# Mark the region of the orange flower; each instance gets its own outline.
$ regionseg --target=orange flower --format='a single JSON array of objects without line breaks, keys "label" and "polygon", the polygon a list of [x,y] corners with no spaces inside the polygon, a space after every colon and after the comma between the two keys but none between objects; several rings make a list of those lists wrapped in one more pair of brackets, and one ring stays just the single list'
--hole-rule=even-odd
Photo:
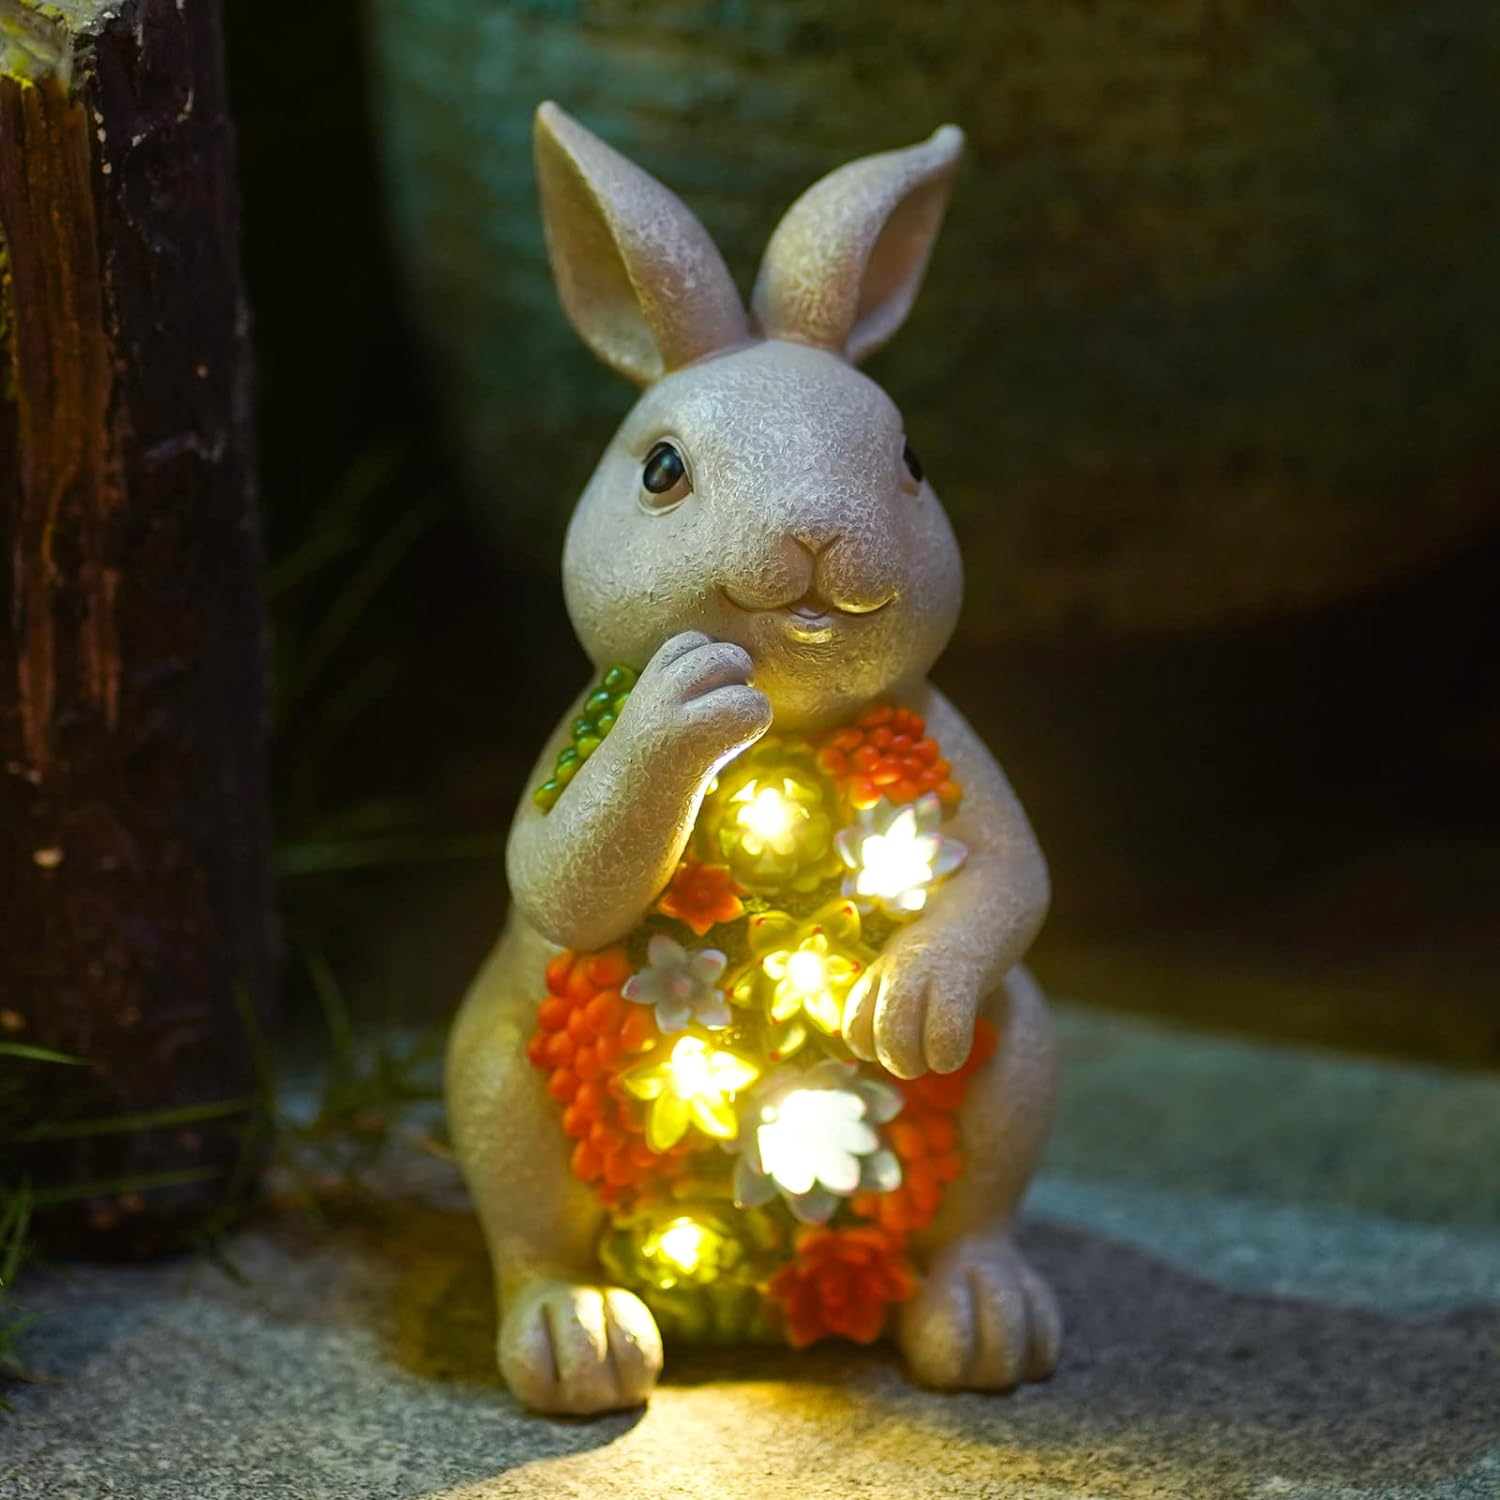
[{"label": "orange flower", "polygon": [[910,1262],[902,1252],[900,1240],[875,1227],[836,1229],[817,1227],[804,1230],[798,1239],[796,1259],[777,1273],[768,1286],[769,1294],[783,1309],[789,1343],[800,1349],[828,1336],[841,1336],[866,1345],[881,1336],[889,1306],[907,1300],[916,1290],[916,1278]]},{"label": "orange flower", "polygon": [[699,937],[705,935],[714,925],[733,921],[744,914],[744,907],[728,867],[684,861],[679,867],[666,891],[657,903],[657,911],[686,923]]},{"label": "orange flower", "polygon": [[936,1214],[948,1184],[960,1176],[962,1165],[957,1117],[971,1076],[996,1051],[997,1035],[994,1025],[982,1017],[977,1023],[971,1053],[961,1068],[949,1074],[928,1073],[914,1080],[893,1080],[905,1098],[901,1113],[885,1128],[889,1145],[901,1162],[901,1183],[885,1193],[863,1192],[855,1195],[850,1205],[855,1215],[874,1221],[892,1234],[903,1235],[926,1229]]},{"label": "orange flower", "polygon": [[854,723],[833,733],[819,750],[818,763],[840,785],[856,809],[872,808],[882,797],[897,806],[906,805],[930,790],[937,794],[945,810],[953,810],[961,798],[961,787],[951,778],[949,762],[941,756],[939,744],[926,734],[925,719],[909,710],[884,704],[869,710]]},{"label": "orange flower", "polygon": [[623,947],[594,954],[560,953],[546,966],[547,997],[537,1008],[537,1028],[527,1043],[528,1059],[547,1075],[547,1092],[562,1110],[562,1129],[573,1145],[569,1164],[574,1175],[590,1186],[605,1207],[625,1206],[657,1195],[686,1169],[687,1145],[662,1153],[654,1152],[644,1139],[640,1107],[620,1090],[617,1077],[655,1044],[658,1034],[650,1008],[627,1003],[619,992],[632,971]]}]

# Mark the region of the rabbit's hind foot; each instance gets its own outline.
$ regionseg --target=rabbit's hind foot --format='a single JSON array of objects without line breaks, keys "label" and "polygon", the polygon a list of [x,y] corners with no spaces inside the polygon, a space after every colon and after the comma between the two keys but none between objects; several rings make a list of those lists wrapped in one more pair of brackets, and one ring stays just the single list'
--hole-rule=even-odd
[{"label": "rabbit's hind foot", "polygon": [[966,1235],[938,1251],[915,1298],[902,1308],[897,1338],[914,1377],[931,1388],[1006,1391],[1025,1381],[1046,1379],[1057,1365],[1061,1339],[1061,1321],[1054,1294],[1036,1271],[1027,1263],[1006,1233]]},{"label": "rabbit's hind foot", "polygon": [[634,1407],[645,1402],[656,1384],[663,1362],[661,1338],[652,1314],[637,1296],[621,1288],[577,1283],[537,1276],[505,1300],[497,1350],[501,1372],[515,1398],[530,1409],[551,1414],[588,1415]]}]

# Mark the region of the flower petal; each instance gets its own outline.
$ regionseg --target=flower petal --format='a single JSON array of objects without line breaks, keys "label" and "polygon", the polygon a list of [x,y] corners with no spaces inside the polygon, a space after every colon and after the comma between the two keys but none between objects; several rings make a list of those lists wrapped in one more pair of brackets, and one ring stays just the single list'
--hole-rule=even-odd
[{"label": "flower petal", "polygon": [[844,1150],[828,1149],[819,1150],[817,1161],[817,1181],[823,1187],[840,1196],[849,1196],[858,1189],[861,1172],[858,1157]]},{"label": "flower petal", "polygon": [[758,958],[762,958],[769,953],[792,947],[798,923],[786,913],[772,911],[757,914],[750,919],[747,931],[747,938],[751,953]]},{"label": "flower petal", "polygon": [[709,1029],[722,1029],[731,1025],[732,1017],[728,1002],[722,993],[716,991],[706,1000],[700,1001],[696,1013],[701,1024]]},{"label": "flower petal", "polygon": [[795,1217],[804,1224],[824,1225],[836,1209],[839,1199],[818,1186],[807,1193],[788,1200],[788,1205]]},{"label": "flower petal", "polygon": [[685,1029],[690,1023],[693,1017],[693,1008],[690,1000],[675,996],[657,1000],[655,1008],[656,1023],[660,1032],[669,1033]]},{"label": "flower petal", "polygon": [[703,949],[692,955],[688,961],[688,967],[693,977],[700,982],[713,983],[723,973],[727,963],[727,956],[717,949]]},{"label": "flower petal", "polygon": [[682,963],[686,957],[685,950],[668,935],[659,933],[652,936],[648,944],[647,955],[649,964],[654,968],[676,967]]},{"label": "flower petal", "polygon": [[648,1101],[657,1099],[663,1092],[665,1087],[665,1079],[662,1067],[659,1063],[649,1063],[644,1066],[632,1069],[621,1076],[619,1081],[624,1088],[636,1098]]},{"label": "flower petal", "polygon": [[[830,990],[825,989],[818,994],[802,996],[802,1009],[811,1021],[824,1033],[831,1035],[838,1030],[841,1018],[841,1007],[837,999]],[[777,1015],[777,1020],[785,1018]]]},{"label": "flower petal", "polygon": [[714,1085],[725,1093],[733,1094],[747,1087],[759,1076],[759,1068],[730,1052],[718,1051],[710,1056],[710,1070]]},{"label": "flower petal", "polygon": [[[879,1140],[873,1129],[862,1119],[845,1119],[837,1122],[830,1131],[829,1138],[842,1151],[854,1157],[864,1156],[878,1150]],[[852,1187],[842,1191],[853,1191]],[[832,1188],[834,1183],[827,1184]]]},{"label": "flower petal", "polygon": [[883,1080],[871,1077],[862,1077],[852,1086],[865,1102],[866,1118],[877,1124],[885,1123],[896,1116],[903,1108],[904,1098],[899,1089]]},{"label": "flower petal", "polygon": [[733,1180],[734,1200],[737,1208],[762,1207],[776,1197],[776,1188],[771,1179],[756,1171],[748,1150],[737,1159]]},{"label": "flower petal", "polygon": [[693,1122],[706,1134],[718,1139],[727,1141],[735,1139],[738,1133],[738,1118],[733,1107],[721,1099],[710,1099],[699,1097],[693,1100],[690,1105]]},{"label": "flower petal", "polygon": [[690,1122],[691,1113],[688,1105],[670,1093],[665,1093],[656,1099],[652,1107],[647,1121],[646,1140],[651,1149],[659,1153],[668,1150],[683,1138]]},{"label": "flower petal", "polygon": [[888,1149],[882,1149],[862,1160],[859,1187],[861,1191],[880,1193],[893,1191],[901,1185],[902,1175],[899,1159]]}]

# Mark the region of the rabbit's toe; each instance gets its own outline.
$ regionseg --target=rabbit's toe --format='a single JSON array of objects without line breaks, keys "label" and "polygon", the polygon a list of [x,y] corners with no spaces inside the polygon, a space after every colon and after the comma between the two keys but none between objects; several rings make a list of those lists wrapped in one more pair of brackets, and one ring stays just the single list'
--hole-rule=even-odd
[{"label": "rabbit's toe", "polygon": [[1006,1237],[966,1237],[940,1250],[916,1297],[901,1310],[898,1339],[915,1378],[938,1389],[1007,1390],[1025,1381],[1045,1379],[1055,1369],[1060,1349],[1061,1320],[1052,1291]]},{"label": "rabbit's toe", "polygon": [[584,1415],[631,1407],[645,1402],[659,1377],[663,1358],[660,1335],[652,1315],[638,1297],[622,1289],[539,1279],[532,1282],[505,1305],[498,1344],[500,1370],[513,1394],[523,1404],[540,1412]]}]

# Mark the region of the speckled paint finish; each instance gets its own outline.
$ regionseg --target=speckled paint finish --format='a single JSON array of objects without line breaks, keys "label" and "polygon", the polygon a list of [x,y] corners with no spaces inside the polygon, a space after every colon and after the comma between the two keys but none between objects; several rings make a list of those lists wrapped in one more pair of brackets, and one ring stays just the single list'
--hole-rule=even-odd
[{"label": "speckled paint finish", "polygon": [[[568,1143],[524,1050],[547,961],[558,949],[598,950],[638,926],[675,871],[709,782],[725,762],[768,731],[817,732],[886,697],[921,713],[965,793],[950,830],[970,851],[966,866],[883,948],[851,995],[842,1028],[853,1053],[906,1078],[963,1065],[981,1012],[997,1027],[998,1047],[968,1088],[960,1124],[967,1164],[917,1248],[925,1279],[895,1329],[913,1373],[937,1388],[1003,1389],[1051,1373],[1061,1338],[1056,1302],[1011,1241],[1012,1220],[1046,1138],[1055,1086],[1054,1046],[1043,998],[1019,962],[1046,915],[1047,870],[1025,815],[998,765],[958,712],[925,679],[953,629],[963,583],[957,548],[934,489],[904,461],[904,422],[890,398],[844,358],[895,331],[921,282],[962,138],[949,126],[924,144],[864,161],[810,190],[767,252],[757,309],[777,336],[760,338],[726,300],[727,282],[698,222],[678,200],[549,105],[536,118],[543,211],[564,302],[584,341],[607,362],[649,386],[601,459],[569,526],[563,573],[570,615],[595,665],[621,661],[641,672],[613,727],[548,812],[526,799],[513,824],[507,866],[514,906],[507,929],[465,1002],[450,1042],[447,1089],[455,1142],[487,1234],[502,1307],[498,1362],[517,1398],[542,1411],[594,1412],[645,1400],[662,1366],[661,1344],[649,1310],[632,1292],[598,1285],[599,1204],[567,1168]],[[690,485],[660,507],[642,485],[643,458],[664,437],[684,455]],[[570,736],[576,702],[539,756],[538,783]]]},{"label": "speckled paint finish", "polygon": [[[376,107],[396,238],[457,441],[510,551],[549,571],[566,512],[623,403],[618,385],[590,364],[554,313],[526,142],[534,104],[549,94],[680,192],[701,216],[745,291],[775,216],[805,185],[850,158],[961,119],[972,143],[932,280],[910,327],[874,371],[901,402],[962,536],[971,581],[961,636],[987,643],[1072,629],[1174,627],[1299,609],[1419,571],[1465,542],[1492,512],[1500,374],[1500,219],[1489,144],[1500,134],[1500,93],[1491,84],[1500,13],[1484,0],[1349,5],[1079,4],[918,5],[877,0],[784,0],[761,6],[715,0],[371,0]],[[515,472],[517,445],[534,440],[553,460]]]}]

